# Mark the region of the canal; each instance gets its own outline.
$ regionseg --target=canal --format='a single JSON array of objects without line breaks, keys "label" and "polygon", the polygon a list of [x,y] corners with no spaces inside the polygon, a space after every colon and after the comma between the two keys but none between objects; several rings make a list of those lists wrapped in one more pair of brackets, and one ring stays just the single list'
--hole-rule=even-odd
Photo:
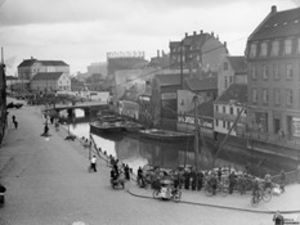
[{"label": "canal", "polygon": [[[178,142],[164,142],[144,139],[132,134],[121,133],[119,134],[100,136],[92,134],[98,148],[100,147],[110,155],[116,157],[121,161],[128,164],[135,172],[139,166],[149,165],[172,169],[185,165],[194,165],[194,143],[190,140]],[[257,152],[252,152],[248,150],[235,151],[227,151],[229,150],[221,152],[215,162],[215,167],[224,166],[230,166],[243,171],[247,166],[253,175],[264,176],[265,173],[278,174],[282,169],[286,171],[293,170],[296,166],[296,162],[290,159]],[[70,130],[75,136],[89,138],[90,132],[89,123],[80,123],[78,124],[70,125]],[[200,167],[206,165],[208,161],[212,159],[211,150],[206,146],[202,146],[200,156]],[[80,112],[76,112],[76,116],[81,117]]]}]

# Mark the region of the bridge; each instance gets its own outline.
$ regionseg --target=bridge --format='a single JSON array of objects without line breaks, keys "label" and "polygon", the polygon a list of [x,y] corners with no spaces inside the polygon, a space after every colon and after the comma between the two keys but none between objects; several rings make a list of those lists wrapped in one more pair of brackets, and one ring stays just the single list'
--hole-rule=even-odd
[{"label": "bridge", "polygon": [[51,107],[47,107],[43,110],[45,114],[46,113],[55,113],[59,114],[59,112],[66,110],[70,114],[72,114],[73,113],[75,109],[80,109],[84,111],[85,118],[86,117],[95,116],[99,111],[103,110],[107,110],[110,108],[108,104],[103,102],[84,102],[86,103],[74,104],[68,104],[70,105],[62,104],[56,104],[56,105]]}]

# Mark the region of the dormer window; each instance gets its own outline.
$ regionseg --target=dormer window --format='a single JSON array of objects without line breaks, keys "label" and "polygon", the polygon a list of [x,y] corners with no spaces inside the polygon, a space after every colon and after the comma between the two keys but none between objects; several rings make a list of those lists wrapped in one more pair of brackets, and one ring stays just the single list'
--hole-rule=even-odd
[{"label": "dormer window", "polygon": [[263,42],[261,45],[261,49],[260,56],[265,57],[267,56],[267,51],[268,49],[267,48],[268,46],[266,42]]},{"label": "dormer window", "polygon": [[290,55],[292,52],[292,40],[288,39],[289,40],[285,40],[284,43],[284,51],[285,55]]},{"label": "dormer window", "polygon": [[251,44],[250,47],[250,52],[249,57],[252,58],[256,57],[257,45],[255,44]]},{"label": "dormer window", "polygon": [[278,56],[279,54],[279,42],[280,41],[276,40],[272,42],[271,56]]}]

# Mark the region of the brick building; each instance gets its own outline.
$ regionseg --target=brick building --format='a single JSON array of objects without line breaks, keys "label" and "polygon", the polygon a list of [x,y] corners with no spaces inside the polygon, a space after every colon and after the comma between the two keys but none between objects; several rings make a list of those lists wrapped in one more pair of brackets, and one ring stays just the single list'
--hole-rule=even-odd
[{"label": "brick building", "polygon": [[191,71],[195,72],[200,69],[206,70],[217,71],[221,61],[228,53],[226,42],[222,43],[220,42],[218,37],[215,36],[213,32],[209,34],[204,32],[201,30],[198,34],[195,30],[192,35],[188,35],[188,33],[185,33],[185,37],[180,41],[174,41],[169,43],[170,53],[170,64],[171,68],[180,68],[182,63],[183,67]]},{"label": "brick building", "polygon": [[249,134],[251,138],[262,142],[273,143],[273,144],[299,148],[300,138],[300,39],[300,8],[296,8],[284,11],[277,11],[276,6],[272,6],[271,11],[248,38],[246,50],[246,55],[248,63],[248,116]]}]

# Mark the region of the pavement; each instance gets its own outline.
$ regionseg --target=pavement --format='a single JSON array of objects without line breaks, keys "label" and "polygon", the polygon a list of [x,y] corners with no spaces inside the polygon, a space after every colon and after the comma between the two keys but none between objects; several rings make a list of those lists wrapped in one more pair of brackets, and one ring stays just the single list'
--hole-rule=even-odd
[{"label": "pavement", "polygon": [[[50,130],[51,136],[47,138],[41,137],[44,120],[39,107],[35,106],[24,106],[20,109],[11,109],[9,115],[9,128],[0,149],[0,181],[7,188],[5,205],[0,210],[0,225],[11,224],[15,225],[56,224],[68,225],[76,221],[82,221],[86,224],[94,225],[99,224],[122,224],[126,225],[145,224],[206,224],[213,225],[222,224],[265,225],[272,224],[272,210],[291,211],[300,209],[300,185],[291,185],[286,187],[286,193],[279,196],[274,196],[271,202],[259,204],[254,210],[259,211],[255,213],[250,205],[250,197],[236,194],[225,197],[220,196],[208,197],[201,192],[183,191],[182,203],[159,201],[152,199],[152,191],[147,189],[140,189],[133,183],[127,183],[125,191],[113,191],[109,184],[109,169],[105,161],[99,160],[98,165],[99,173],[88,173],[88,152],[79,141],[65,141],[66,131],[62,128],[57,133],[51,125]],[[19,129],[12,128],[11,115],[15,115],[19,124]],[[298,218],[300,213],[294,212],[284,215],[289,218]],[[247,209],[250,211],[242,211],[237,209]]]}]

